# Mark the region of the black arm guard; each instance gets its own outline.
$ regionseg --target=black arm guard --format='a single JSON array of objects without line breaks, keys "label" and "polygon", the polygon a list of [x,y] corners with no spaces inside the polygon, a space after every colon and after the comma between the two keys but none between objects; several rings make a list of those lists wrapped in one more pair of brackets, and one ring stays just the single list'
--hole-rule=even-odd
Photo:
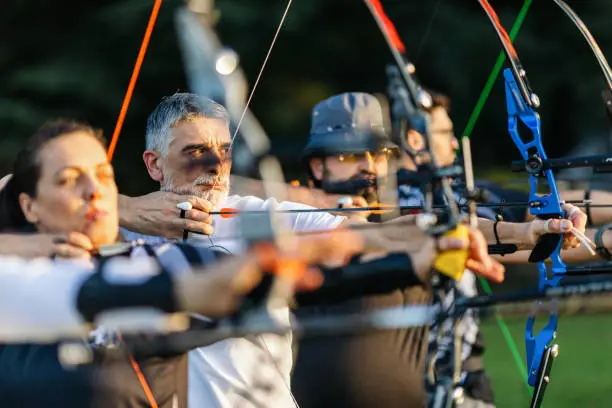
[{"label": "black arm guard", "polygon": [[322,287],[315,291],[296,294],[296,300],[300,307],[322,303],[330,303],[341,302],[353,298],[371,295],[384,294],[394,290],[423,284],[414,271],[411,259],[408,255],[401,253],[393,253],[384,258],[362,263],[352,263],[341,268],[322,269],[325,279]]},{"label": "black arm guard", "polygon": [[104,276],[103,270],[105,262],[102,262],[95,273],[83,283],[76,297],[76,308],[87,321],[92,323],[100,312],[116,309],[135,307],[148,307],[155,308],[167,313],[173,313],[177,311],[177,302],[174,295],[173,282],[168,272],[164,269],[158,274],[142,282],[131,284],[109,282]]},{"label": "black arm guard", "polygon": [[612,260],[612,255],[608,249],[605,246],[603,242],[603,235],[607,230],[612,229],[612,223],[606,224],[600,227],[596,232],[594,239],[596,246],[596,250],[599,256],[603,259],[608,261]]}]

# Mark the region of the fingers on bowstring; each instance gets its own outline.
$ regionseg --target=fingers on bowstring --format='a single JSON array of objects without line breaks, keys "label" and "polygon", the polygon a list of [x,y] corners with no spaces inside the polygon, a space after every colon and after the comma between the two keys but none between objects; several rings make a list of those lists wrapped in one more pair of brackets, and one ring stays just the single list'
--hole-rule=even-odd
[{"label": "fingers on bowstring", "polygon": [[185,218],[178,218],[172,221],[172,223],[176,228],[174,228],[178,231],[179,235],[185,230],[206,235],[212,235],[215,229],[208,223],[193,220]]},{"label": "fingers on bowstring", "polygon": [[189,202],[192,205],[193,209],[200,210],[200,211],[209,212],[213,211],[214,207],[211,202],[207,200],[197,196],[189,195],[190,196],[185,196],[183,201]]},{"label": "fingers on bowstring", "polygon": [[190,219],[194,221],[201,222],[207,224],[212,224],[213,218],[211,215],[204,211],[193,208],[193,209],[186,211],[185,212],[185,217],[186,219]]}]

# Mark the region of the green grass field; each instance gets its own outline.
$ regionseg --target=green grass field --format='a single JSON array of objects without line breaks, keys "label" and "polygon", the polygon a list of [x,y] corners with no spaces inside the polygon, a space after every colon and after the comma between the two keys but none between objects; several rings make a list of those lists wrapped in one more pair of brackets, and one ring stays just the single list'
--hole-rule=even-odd
[{"label": "green grass field", "polygon": [[[551,382],[547,389],[543,404],[543,408],[587,408],[612,407],[610,395],[612,388],[612,356],[609,348],[612,344],[612,315],[603,314],[586,316],[562,316],[559,320],[558,336],[559,354],[551,374]],[[492,380],[496,395],[497,407],[504,408],[527,407],[530,400],[530,394],[505,341],[494,320],[490,319],[483,322],[482,328],[488,348],[485,355],[486,368]],[[524,360],[524,343],[525,319],[512,318],[506,321]]]}]

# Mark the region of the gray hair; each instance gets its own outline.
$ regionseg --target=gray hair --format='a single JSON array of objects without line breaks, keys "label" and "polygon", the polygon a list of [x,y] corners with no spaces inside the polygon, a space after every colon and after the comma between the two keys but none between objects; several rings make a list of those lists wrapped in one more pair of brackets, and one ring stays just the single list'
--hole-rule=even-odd
[{"label": "gray hair", "polygon": [[210,99],[191,93],[176,93],[170,96],[165,97],[148,117],[146,131],[146,149],[160,152],[162,156],[166,156],[168,151],[168,147],[171,141],[171,129],[182,122],[193,120],[195,118],[210,118],[223,120],[229,127],[229,118],[227,110],[220,104]]}]

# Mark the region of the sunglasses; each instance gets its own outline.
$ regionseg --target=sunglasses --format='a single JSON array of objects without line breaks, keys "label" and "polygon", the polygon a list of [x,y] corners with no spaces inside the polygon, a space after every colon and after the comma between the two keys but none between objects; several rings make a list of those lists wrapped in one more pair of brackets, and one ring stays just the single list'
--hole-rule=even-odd
[{"label": "sunglasses", "polygon": [[345,153],[341,153],[334,156],[341,162],[348,163],[356,163],[365,160],[369,156],[373,157],[374,161],[380,161],[392,157],[394,153],[392,149],[384,148],[376,152]]}]

